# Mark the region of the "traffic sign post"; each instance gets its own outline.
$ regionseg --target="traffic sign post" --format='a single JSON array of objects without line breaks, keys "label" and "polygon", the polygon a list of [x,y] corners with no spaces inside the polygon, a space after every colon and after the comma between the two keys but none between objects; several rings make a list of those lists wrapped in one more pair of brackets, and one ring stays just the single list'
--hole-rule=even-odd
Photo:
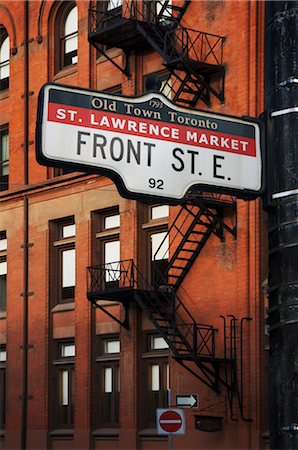
[{"label": "traffic sign post", "polygon": [[176,408],[163,409],[159,408],[156,413],[157,423],[157,428],[158,434],[165,435],[181,435],[185,434],[185,419],[184,410]]}]

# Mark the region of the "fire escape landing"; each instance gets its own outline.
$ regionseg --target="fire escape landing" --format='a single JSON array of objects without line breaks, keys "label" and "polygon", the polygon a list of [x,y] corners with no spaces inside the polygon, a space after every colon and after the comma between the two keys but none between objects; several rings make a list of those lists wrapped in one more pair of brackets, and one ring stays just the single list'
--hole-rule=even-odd
[{"label": "fire escape landing", "polygon": [[[214,96],[222,102],[224,97],[223,37],[185,27],[180,23],[191,1],[176,1],[174,6],[170,0],[143,1],[139,3],[132,1],[125,0],[121,6],[113,8],[113,2],[109,2],[110,10],[103,9],[106,2],[99,2],[101,9],[89,9],[89,25],[88,40],[94,47],[128,77],[130,76],[129,63],[129,56],[132,49],[143,48],[151,48],[162,56],[165,66],[168,70],[169,76],[164,88],[167,92],[171,91],[171,101],[186,106],[195,107],[199,99],[209,106],[211,105],[210,96]],[[113,47],[122,49],[125,55],[125,66],[123,67],[113,58],[109,56],[108,49]]]}]

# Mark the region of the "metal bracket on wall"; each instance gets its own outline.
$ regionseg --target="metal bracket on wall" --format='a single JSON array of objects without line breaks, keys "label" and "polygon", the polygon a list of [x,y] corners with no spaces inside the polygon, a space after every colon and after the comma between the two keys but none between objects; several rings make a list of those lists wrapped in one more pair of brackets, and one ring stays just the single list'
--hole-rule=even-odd
[{"label": "metal bracket on wall", "polygon": [[131,79],[130,66],[130,49],[125,51],[124,50],[125,60],[125,66],[124,68],[119,65],[115,60],[115,59],[110,57],[100,46],[96,46],[97,50],[109,61],[119,70],[129,79]]},{"label": "metal bracket on wall", "polygon": [[95,300],[91,301],[91,302],[94,307],[98,308],[102,311],[112,319],[122,326],[126,329],[128,330],[129,329],[128,310],[129,307],[127,302],[122,302],[122,304],[124,308],[124,319],[123,321],[119,320],[116,316],[111,313],[102,305],[97,301]]}]

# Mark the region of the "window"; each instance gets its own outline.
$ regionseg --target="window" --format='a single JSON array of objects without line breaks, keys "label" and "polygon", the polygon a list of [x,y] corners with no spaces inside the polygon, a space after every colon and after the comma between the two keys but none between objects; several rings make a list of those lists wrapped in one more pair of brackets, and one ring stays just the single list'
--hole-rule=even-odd
[{"label": "window", "polygon": [[157,90],[169,99],[171,99],[173,94],[171,77],[169,72],[167,71],[163,71],[153,74],[151,74],[145,77],[144,80],[145,91],[152,90]]},{"label": "window", "polygon": [[119,403],[120,381],[119,361],[120,347],[120,341],[118,336],[113,336],[111,337],[98,337],[98,356],[96,359],[97,363],[96,378],[96,426],[101,427],[119,427]]},{"label": "window", "polygon": [[64,169],[56,167],[54,168],[50,168],[49,166],[48,171],[48,176],[51,177],[56,177],[72,173],[75,172],[71,169]]},{"label": "window", "polygon": [[3,26],[0,30],[0,91],[4,90],[9,88],[10,62],[10,46],[9,37],[5,28]]},{"label": "window", "polygon": [[122,6],[122,0],[108,0],[107,3],[107,10],[109,11],[115,9],[116,9]]},{"label": "window", "polygon": [[119,284],[120,272],[119,273],[120,250],[119,230],[120,224],[120,215],[118,209],[111,209],[98,213],[94,213],[93,217],[95,240],[93,256],[94,263],[97,264],[105,265],[105,275],[104,279],[105,289],[117,288]]},{"label": "window", "polygon": [[[107,0],[109,1],[97,0],[96,7],[98,14],[99,28],[107,28],[114,25],[122,19],[122,0]],[[114,47],[110,45],[104,45],[97,43],[96,48],[97,46],[97,53],[96,57],[98,58],[102,56],[102,51],[106,51],[111,49]]]},{"label": "window", "polygon": [[169,209],[168,205],[154,205],[148,208],[148,213],[147,222],[142,227],[147,231],[148,239],[147,237],[148,245],[148,258],[150,262],[147,269],[149,279],[151,280],[152,285],[159,283],[161,278],[167,267],[169,252],[169,243],[167,230],[168,226],[168,219]]},{"label": "window", "polygon": [[73,341],[61,341],[56,343],[55,348],[56,358],[54,361],[54,407],[53,423],[54,427],[63,428],[73,427],[74,423],[74,368],[75,346]]},{"label": "window", "polygon": [[145,411],[143,423],[143,427],[155,428],[155,421],[156,409],[166,407],[168,403],[169,375],[168,354],[168,345],[162,337],[156,334],[149,334],[146,336],[145,351],[143,354],[144,379],[144,383],[143,387],[145,392]]},{"label": "window", "polygon": [[158,18],[159,24],[164,25],[166,26],[171,24],[172,12],[172,1],[170,0],[160,0],[156,2],[156,13]]},{"label": "window", "polygon": [[75,251],[75,226],[73,217],[57,222],[51,222],[50,227],[51,244],[52,246],[51,252],[50,285],[50,292],[52,304],[73,302],[75,297],[76,269],[75,260],[76,256]]},{"label": "window", "polygon": [[164,26],[171,26],[172,10],[172,1],[168,0],[150,0],[145,2],[144,1],[143,12],[145,17],[148,22]]},{"label": "window", "polygon": [[2,126],[4,127],[0,127],[0,191],[3,191],[8,189],[9,183],[9,141],[8,126]]},{"label": "window", "polygon": [[122,0],[108,0],[106,3],[106,9],[107,7],[106,16],[106,22],[105,26],[108,26],[117,21],[122,17]]},{"label": "window", "polygon": [[151,220],[159,219],[163,218],[167,218],[169,214],[169,206],[167,205],[159,205],[161,206],[157,206],[151,207],[150,213],[151,211]]},{"label": "window", "polygon": [[1,347],[0,345],[0,429],[4,429],[5,427],[5,401],[6,369],[6,347],[2,345]]},{"label": "window", "polygon": [[151,261],[151,278],[152,284],[159,282],[160,278],[166,269],[168,260],[168,235],[166,231],[162,232],[152,233],[150,236]]},{"label": "window", "polygon": [[57,38],[59,35],[59,44],[57,40],[55,47],[56,73],[57,72],[65,67],[73,65],[78,62],[78,10],[75,2],[69,1],[71,2],[63,2],[57,16],[55,27],[55,31]]},{"label": "window", "polygon": [[7,273],[7,244],[6,233],[7,232],[4,231],[0,232],[0,312],[2,311],[6,311],[6,291],[7,279],[6,281]]}]

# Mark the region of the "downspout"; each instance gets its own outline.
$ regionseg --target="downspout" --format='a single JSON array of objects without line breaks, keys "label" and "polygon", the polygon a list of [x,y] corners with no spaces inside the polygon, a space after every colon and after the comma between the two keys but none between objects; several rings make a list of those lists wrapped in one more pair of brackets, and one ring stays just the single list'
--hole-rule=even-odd
[{"label": "downspout", "polygon": [[298,168],[297,164],[298,144],[297,134],[298,122],[298,84],[297,61],[298,31],[298,0],[294,1],[271,1],[265,2],[266,15],[265,22],[265,103],[267,123],[268,185],[267,209],[268,215],[269,276],[268,280],[269,302],[270,346],[269,369],[269,393],[270,449],[298,449],[298,443],[298,307],[298,214]]},{"label": "downspout", "polygon": [[[26,450],[27,446],[27,417],[28,395],[28,284],[29,272],[28,268],[29,250],[29,238],[28,197],[24,195],[24,226],[23,257],[23,340],[22,344],[23,358],[22,385],[22,389],[21,426],[21,450]],[[29,134],[29,47],[29,2],[28,0],[24,2],[24,141],[23,145],[24,155],[24,185],[28,184],[29,173],[28,168]]]}]

